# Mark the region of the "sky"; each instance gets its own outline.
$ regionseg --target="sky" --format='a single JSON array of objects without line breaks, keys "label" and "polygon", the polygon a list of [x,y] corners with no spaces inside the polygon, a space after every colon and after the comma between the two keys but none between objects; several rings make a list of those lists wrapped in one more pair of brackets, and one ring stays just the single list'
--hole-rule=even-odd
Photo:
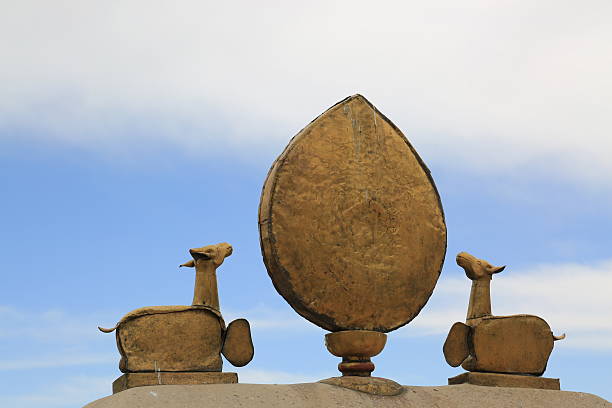
[{"label": "sky", "polygon": [[111,327],[126,313],[141,306],[190,304],[195,274],[177,266],[189,259],[188,248],[228,241],[235,251],[218,270],[221,309],[226,321],[245,316],[252,324],[256,358],[240,370],[225,362],[224,371],[237,371],[242,383],[288,383],[315,381],[336,375],[337,360],[323,348],[324,331],[298,316],[275,291],[262,263],[257,226],[257,205],[268,169],[294,134],[334,103],[354,93],[361,93],[402,130],[430,169],[440,193],[448,228],[448,255],[437,286],[428,304],[410,324],[389,334],[386,349],[374,359],[376,374],[409,385],[441,385],[463,370],[446,365],[441,348],[451,324],[465,319],[470,283],[453,259],[462,250],[508,268],[491,282],[493,314],[533,313],[547,320],[555,334],[567,333],[567,339],[556,343],[545,376],[561,379],[561,389],[593,393],[612,401],[612,103],[612,3],[605,1],[495,1],[366,2],[360,1],[260,2],[60,1],[49,2],[0,0],[0,267],[0,407],[77,407],[111,393],[111,382],[120,375],[114,336],[100,333],[95,326]]}]

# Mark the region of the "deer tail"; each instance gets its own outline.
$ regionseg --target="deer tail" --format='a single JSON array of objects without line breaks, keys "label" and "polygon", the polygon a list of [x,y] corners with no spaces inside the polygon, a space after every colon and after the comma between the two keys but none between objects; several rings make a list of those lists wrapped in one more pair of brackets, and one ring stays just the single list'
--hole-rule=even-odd
[{"label": "deer tail", "polygon": [[99,325],[98,328],[101,332],[106,333],[110,333],[114,331],[117,327],[117,326],[114,327],[109,329],[100,327]]},{"label": "deer tail", "polygon": [[553,340],[555,341],[562,340],[566,338],[566,334],[564,332],[563,334],[559,336],[555,336],[553,333]]}]

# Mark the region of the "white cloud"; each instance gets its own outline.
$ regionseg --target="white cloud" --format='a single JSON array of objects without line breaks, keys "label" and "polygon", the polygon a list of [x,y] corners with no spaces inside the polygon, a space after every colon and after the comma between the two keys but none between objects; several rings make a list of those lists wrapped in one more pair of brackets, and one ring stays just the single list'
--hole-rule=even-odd
[{"label": "white cloud", "polygon": [[223,134],[246,155],[258,146],[279,149],[295,132],[331,104],[355,91],[364,93],[401,127],[427,159],[480,171],[513,171],[528,167],[567,178],[610,186],[611,161],[612,93],[612,29],[608,20],[612,3],[597,0],[584,4],[545,1],[536,3],[475,1],[465,5],[451,1],[417,2],[316,1],[304,3],[265,1],[155,3],[140,1],[108,1],[100,4],[66,0],[47,3],[23,0],[4,7],[0,20],[0,49],[4,58],[0,71],[0,134],[14,128],[34,129],[40,136],[97,149],[122,149],[125,144],[140,147],[152,138],[189,147],[220,148],[215,138]]},{"label": "white cloud", "polygon": [[[582,264],[554,264],[540,265],[524,270],[514,270],[509,266],[502,274],[494,276],[491,286],[492,310],[494,315],[530,314],[542,317],[549,323],[554,333],[558,335],[566,332],[567,338],[555,346],[612,351],[612,297],[609,292],[612,285],[612,260],[592,265]],[[447,333],[453,321],[464,321],[469,297],[470,283],[469,279],[447,278],[442,277],[430,302],[423,312],[406,328],[401,330],[404,336],[410,336]]]}]

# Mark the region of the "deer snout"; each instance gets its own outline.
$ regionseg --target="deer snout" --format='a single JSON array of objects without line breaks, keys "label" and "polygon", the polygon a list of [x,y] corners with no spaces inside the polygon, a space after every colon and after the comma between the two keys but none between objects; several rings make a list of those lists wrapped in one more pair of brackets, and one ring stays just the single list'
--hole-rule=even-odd
[{"label": "deer snout", "polygon": [[466,267],[470,260],[470,258],[474,258],[471,255],[466,252],[461,252],[457,254],[456,259],[456,263],[460,266],[464,268]]},{"label": "deer snout", "polygon": [[226,243],[220,243],[222,244],[218,244],[218,247],[219,251],[223,252],[224,258],[232,255],[233,251],[233,247],[230,244]]}]

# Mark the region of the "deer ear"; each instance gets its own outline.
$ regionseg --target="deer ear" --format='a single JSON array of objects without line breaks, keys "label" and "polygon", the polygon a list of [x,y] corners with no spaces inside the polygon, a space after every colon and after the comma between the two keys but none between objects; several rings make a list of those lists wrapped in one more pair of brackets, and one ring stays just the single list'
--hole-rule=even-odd
[{"label": "deer ear", "polygon": [[192,259],[183,264],[179,265],[179,267],[195,267],[195,261]]},{"label": "deer ear", "polygon": [[504,266],[498,267],[492,267],[491,273],[493,274],[498,273],[504,270],[506,266],[505,264]]}]

